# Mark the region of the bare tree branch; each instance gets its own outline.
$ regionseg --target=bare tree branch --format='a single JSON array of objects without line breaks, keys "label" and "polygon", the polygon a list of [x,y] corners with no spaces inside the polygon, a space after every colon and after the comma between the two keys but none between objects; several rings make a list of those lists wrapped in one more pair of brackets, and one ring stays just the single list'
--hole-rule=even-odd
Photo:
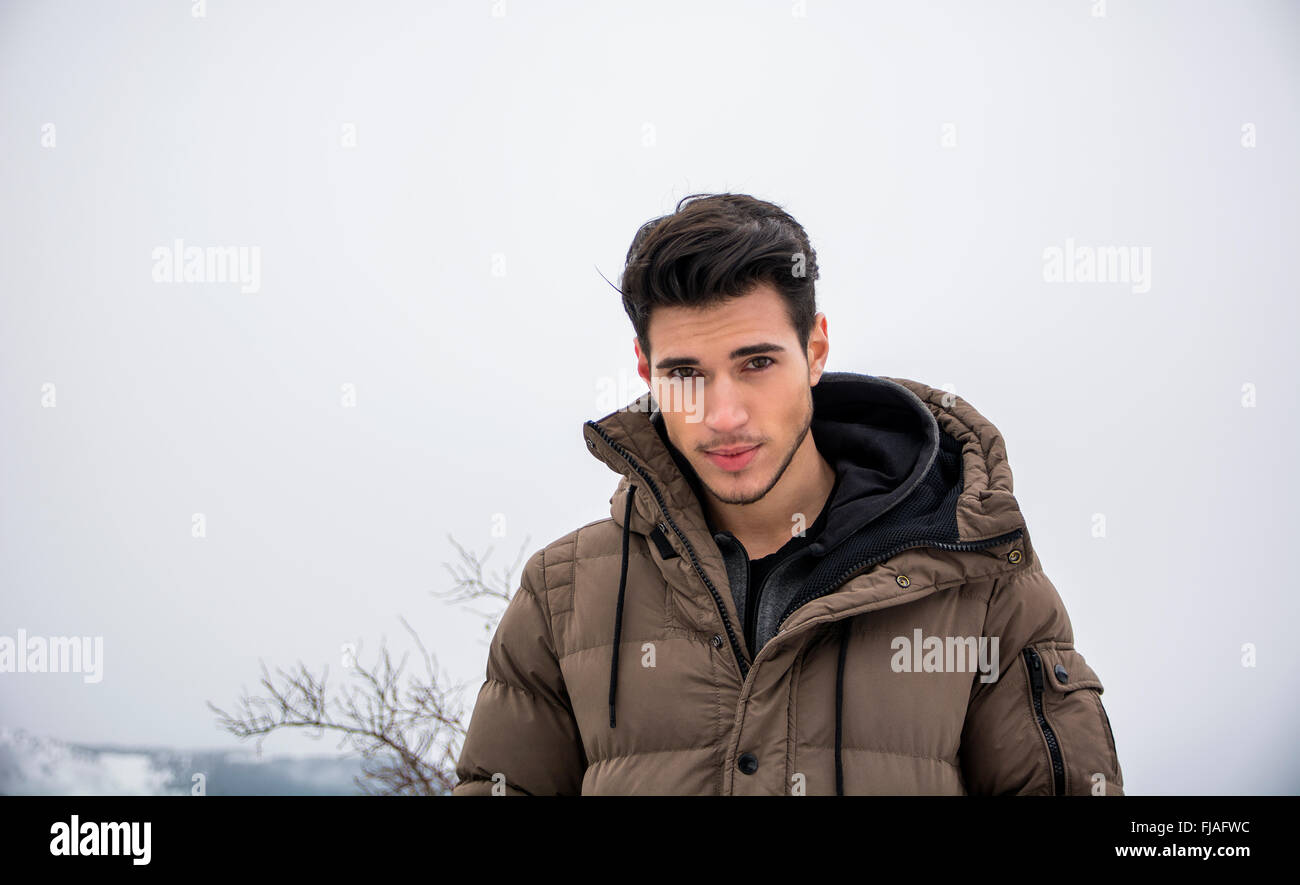
[{"label": "bare tree branch", "polygon": [[455,565],[444,563],[444,567],[451,573],[454,583],[451,591],[433,592],[448,601],[459,603],[482,599],[492,600],[507,605],[515,590],[513,576],[523,562],[528,549],[529,537],[525,538],[513,564],[503,573],[498,573],[484,577],[484,563],[490,556],[494,548],[490,546],[481,558],[468,551],[448,535],[449,542],[456,548],[463,562]]},{"label": "bare tree branch", "polygon": [[[438,672],[436,661],[407,621],[398,616],[419,650],[425,673],[405,674],[407,655],[395,664],[382,642],[377,663],[367,668],[359,662],[361,642],[348,670],[351,680],[332,695],[327,687],[328,667],[323,667],[318,679],[301,661],[293,671],[278,669],[274,678],[261,661],[260,694],[252,695],[245,688],[233,713],[206,703],[218,717],[218,726],[241,740],[254,739],[259,753],[264,739],[277,731],[304,729],[318,739],[328,732],[339,736],[339,746],[362,756],[362,774],[354,779],[361,792],[373,795],[448,795],[457,782],[455,766],[467,729],[459,699],[467,685],[451,685]],[[446,564],[457,584],[450,593],[440,594],[452,601],[494,600],[502,611],[513,595],[514,574],[523,562],[529,540],[525,539],[515,563],[506,572],[484,577],[484,565],[493,548],[480,557],[466,550],[448,535],[463,561],[456,569]],[[475,612],[489,621],[488,630],[501,615]]]}]

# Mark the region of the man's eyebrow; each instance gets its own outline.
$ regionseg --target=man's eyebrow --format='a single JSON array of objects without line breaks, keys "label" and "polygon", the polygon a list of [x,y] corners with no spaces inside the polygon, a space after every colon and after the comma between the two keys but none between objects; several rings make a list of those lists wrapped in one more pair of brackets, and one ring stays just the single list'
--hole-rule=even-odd
[{"label": "man's eyebrow", "polygon": [[[785,348],[780,345],[766,342],[746,346],[738,348],[730,353],[729,358],[731,360],[767,353],[780,352],[785,352]],[[678,367],[695,365],[700,362],[697,358],[686,356],[682,357],[669,357],[657,362],[655,368],[661,371],[671,370]]]}]

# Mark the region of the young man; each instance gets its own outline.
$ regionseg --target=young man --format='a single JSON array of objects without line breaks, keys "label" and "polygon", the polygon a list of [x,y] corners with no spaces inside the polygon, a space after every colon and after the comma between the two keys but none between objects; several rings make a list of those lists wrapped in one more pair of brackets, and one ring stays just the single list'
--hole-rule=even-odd
[{"label": "young man", "polygon": [[905,379],[827,372],[828,325],[815,306],[816,257],[801,226],[778,207],[742,194],[688,196],[672,214],[645,224],[632,242],[621,284],[640,374],[652,390],[627,407],[583,426],[590,452],[621,475],[608,518],[580,527],[533,554],[491,644],[486,673],[458,763],[456,794],[1122,794],[1122,775],[1097,676],[1077,649],[1064,605],[1035,554],[1015,497],[999,430],[960,397]]}]

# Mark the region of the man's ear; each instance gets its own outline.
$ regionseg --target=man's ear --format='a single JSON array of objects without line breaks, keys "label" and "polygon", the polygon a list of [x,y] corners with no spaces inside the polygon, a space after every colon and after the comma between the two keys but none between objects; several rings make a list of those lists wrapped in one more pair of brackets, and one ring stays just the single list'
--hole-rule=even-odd
[{"label": "man's ear", "polygon": [[634,336],[633,340],[635,353],[637,358],[637,370],[639,375],[647,385],[647,387],[651,387],[651,374],[647,356],[641,350],[639,338]]},{"label": "man's ear", "polygon": [[824,313],[818,313],[815,318],[813,328],[810,333],[807,351],[807,360],[809,368],[809,386],[816,386],[823,374],[829,351],[827,320]]}]

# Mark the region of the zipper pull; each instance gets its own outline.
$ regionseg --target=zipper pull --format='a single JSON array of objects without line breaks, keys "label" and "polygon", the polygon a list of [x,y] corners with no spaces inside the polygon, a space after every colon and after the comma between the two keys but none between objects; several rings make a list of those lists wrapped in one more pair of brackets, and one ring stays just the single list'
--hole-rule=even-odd
[{"label": "zipper pull", "polygon": [[1031,647],[1026,647],[1025,653],[1030,663],[1031,671],[1030,673],[1032,686],[1035,692],[1041,694],[1044,687],[1043,676],[1041,670],[1041,664],[1039,656],[1036,651]]}]

